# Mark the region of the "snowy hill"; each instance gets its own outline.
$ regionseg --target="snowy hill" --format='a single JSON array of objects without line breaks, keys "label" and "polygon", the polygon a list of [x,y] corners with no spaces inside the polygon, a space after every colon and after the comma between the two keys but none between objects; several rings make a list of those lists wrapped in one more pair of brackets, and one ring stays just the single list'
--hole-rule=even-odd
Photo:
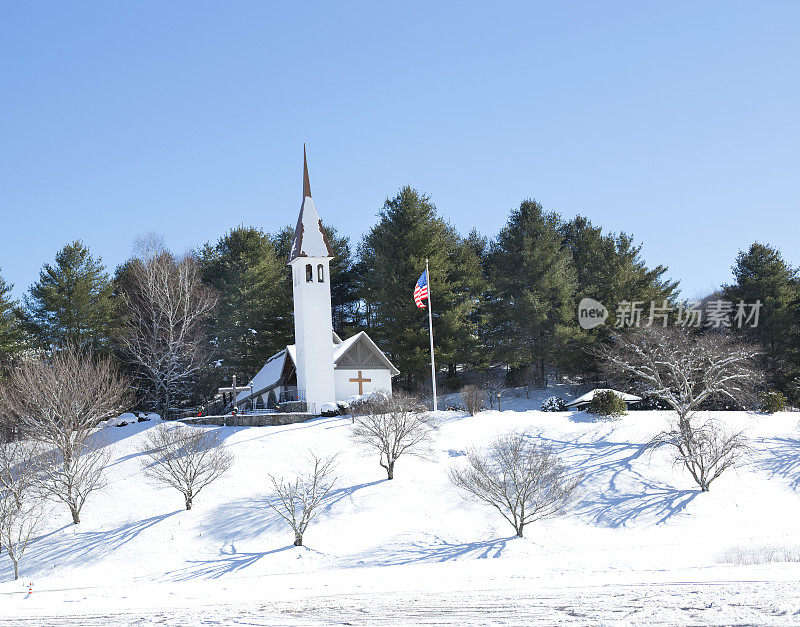
[{"label": "snowy hill", "polygon": [[[800,621],[800,563],[784,562],[748,565],[727,562],[765,561],[770,550],[796,553],[800,543],[800,413],[767,415],[734,412],[715,414],[733,427],[746,428],[755,450],[752,462],[719,478],[709,493],[699,493],[686,472],[672,466],[667,450],[641,454],[641,445],[666,424],[666,412],[633,412],[618,420],[596,420],[581,412],[547,413],[532,411],[485,411],[471,418],[455,412],[440,412],[431,450],[425,459],[402,457],[390,482],[374,456],[351,443],[349,417],[322,418],[289,426],[250,428],[204,427],[218,430],[235,459],[232,471],[197,497],[192,511],[184,511],[179,492],[152,485],[143,477],[138,449],[152,421],[108,429],[115,443],[106,489],[89,497],[79,526],[72,526],[66,509],[55,505],[49,526],[23,557],[21,581],[13,582],[8,558],[0,555],[0,615],[10,617],[83,614],[82,620],[129,622],[173,616],[191,625],[199,610],[210,623],[247,615],[271,616],[276,623],[321,622],[340,617],[332,608],[338,607],[355,621],[375,622],[382,606],[386,622],[413,622],[415,614],[392,614],[409,601],[457,620],[471,620],[467,608],[483,606],[485,620],[547,621],[555,607],[584,608],[559,619],[689,622],[746,621],[779,624]],[[567,517],[532,524],[523,539],[513,537],[513,529],[492,509],[466,501],[447,479],[449,465],[462,461],[466,447],[487,445],[497,434],[524,429],[552,445],[565,461],[586,473],[581,502]],[[309,449],[321,454],[338,454],[339,482],[305,536],[306,547],[292,547],[292,533],[264,503],[269,496],[266,473],[289,474],[301,470]],[[518,613],[511,599],[528,600],[528,614]],[[33,596],[23,593],[33,581]]]}]

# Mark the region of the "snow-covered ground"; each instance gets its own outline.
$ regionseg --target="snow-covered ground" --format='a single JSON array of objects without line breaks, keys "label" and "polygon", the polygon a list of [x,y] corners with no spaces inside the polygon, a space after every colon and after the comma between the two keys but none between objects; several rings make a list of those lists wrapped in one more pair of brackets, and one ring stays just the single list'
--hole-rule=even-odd
[{"label": "snow-covered ground", "polygon": [[[350,443],[350,418],[323,418],[283,427],[216,428],[236,460],[231,472],[197,496],[193,510],[184,512],[179,492],[152,485],[143,477],[138,449],[152,421],[108,429],[115,443],[106,489],[89,497],[79,526],[72,526],[66,509],[55,505],[50,523],[22,560],[22,580],[13,583],[9,560],[0,555],[0,617],[23,624],[210,624],[240,621],[250,624],[574,623],[694,623],[800,624],[800,562],[776,562],[745,565],[728,562],[762,562],[772,554],[797,554],[800,546],[800,414],[717,413],[730,427],[746,428],[755,448],[752,462],[719,478],[709,493],[699,493],[686,472],[672,466],[667,450],[642,454],[641,445],[666,424],[667,412],[632,412],[619,420],[596,420],[581,412],[549,413],[522,409],[539,403],[521,398],[507,404],[517,411],[487,411],[473,417],[441,411],[428,458],[401,457],[394,480],[388,482],[374,455]],[[463,451],[510,430],[525,430],[553,446],[566,461],[586,473],[581,502],[570,515],[526,527],[526,539],[515,538],[511,527],[492,509],[466,501],[448,482],[447,468],[463,461]],[[305,536],[306,547],[292,547],[292,534],[264,503],[269,494],[266,473],[288,474],[303,469],[308,450],[338,455],[339,483]]]}]

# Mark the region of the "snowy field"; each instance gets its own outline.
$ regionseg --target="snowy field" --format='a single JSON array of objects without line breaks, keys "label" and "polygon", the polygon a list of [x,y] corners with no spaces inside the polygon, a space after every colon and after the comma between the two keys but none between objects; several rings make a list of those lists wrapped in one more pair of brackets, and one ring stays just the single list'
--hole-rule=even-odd
[{"label": "snowy field", "polygon": [[[374,455],[351,444],[349,418],[323,418],[289,426],[245,428],[204,427],[218,430],[236,459],[232,471],[197,497],[192,511],[184,511],[179,492],[151,485],[142,474],[138,449],[150,422],[110,429],[115,454],[108,468],[108,487],[88,499],[79,527],[72,526],[65,507],[54,506],[51,522],[22,559],[22,580],[13,583],[9,559],[0,555],[0,618],[11,624],[86,625],[117,624],[238,624],[263,625],[378,624],[586,624],[800,624],[800,561],[800,491],[800,414],[717,413],[730,427],[745,428],[755,447],[752,462],[719,478],[708,493],[699,493],[686,472],[672,467],[667,450],[642,454],[641,445],[666,425],[667,412],[632,412],[619,420],[596,420],[582,412],[548,413],[523,409],[538,402],[521,399],[508,404],[514,411],[487,411],[473,417],[441,411],[428,458],[400,458],[394,481],[386,481]],[[522,540],[494,510],[465,501],[447,480],[447,468],[463,461],[463,451],[510,430],[525,430],[553,446],[566,461],[586,473],[581,502],[568,516],[528,526]],[[339,456],[339,482],[305,536],[306,547],[292,547],[292,534],[265,504],[269,494],[266,473],[289,474],[302,469],[307,450]]]}]

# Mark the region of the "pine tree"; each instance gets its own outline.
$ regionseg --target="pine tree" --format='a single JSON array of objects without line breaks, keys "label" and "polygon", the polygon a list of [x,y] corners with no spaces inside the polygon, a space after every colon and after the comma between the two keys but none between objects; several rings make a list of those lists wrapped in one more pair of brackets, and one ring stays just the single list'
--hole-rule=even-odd
[{"label": "pine tree", "polygon": [[547,386],[549,367],[559,365],[563,348],[577,336],[573,303],[577,284],[570,253],[559,230],[561,223],[556,213],[545,213],[540,203],[526,199],[510,216],[505,226],[492,243],[488,259],[489,271],[492,287],[488,306],[491,323],[489,338],[496,359],[506,362],[515,371],[532,368],[538,385]]},{"label": "pine tree", "polygon": [[366,310],[366,322],[373,338],[379,343],[403,374],[407,387],[416,384],[415,376],[425,378],[430,361],[427,316],[425,310],[417,308],[413,300],[414,287],[425,266],[425,258],[429,259],[431,296],[434,316],[433,326],[436,339],[436,358],[439,363],[464,363],[470,360],[469,340],[477,334],[471,318],[477,304],[477,295],[471,292],[471,284],[478,278],[479,264],[470,260],[468,247],[463,246],[455,230],[437,215],[436,207],[426,195],[406,186],[393,198],[387,199],[379,215],[379,222],[368,233],[359,246],[358,285]]},{"label": "pine tree", "polygon": [[0,366],[6,367],[15,354],[22,350],[24,336],[17,310],[17,301],[10,296],[13,286],[7,283],[0,274]]},{"label": "pine tree", "polygon": [[602,227],[594,227],[589,220],[581,216],[577,216],[562,227],[561,231],[572,255],[573,263],[576,273],[578,298],[591,297],[606,305],[612,318],[607,322],[614,323],[613,316],[617,303],[623,300],[634,301],[643,301],[649,305],[651,300],[660,304],[663,300],[670,301],[676,297],[678,284],[663,277],[669,270],[661,264],[650,270],[640,256],[641,245],[636,245],[632,237],[624,233],[618,235],[602,233]]},{"label": "pine tree", "polygon": [[[487,321],[487,312],[488,282],[485,272],[489,241],[474,228],[465,237],[459,238],[456,259],[457,267],[461,269],[461,280],[455,283],[456,295],[458,299],[468,302],[470,306],[467,316],[465,328],[467,332],[458,339],[457,354],[461,362],[477,370],[486,371],[491,365],[491,355],[485,343],[485,332]],[[449,362],[452,376],[456,362]]]},{"label": "pine tree", "polygon": [[741,301],[750,306],[759,300],[761,304],[758,325],[754,327],[745,323],[740,330],[736,325],[735,330],[751,340],[758,342],[764,347],[766,371],[770,383],[793,398],[798,399],[798,375],[800,368],[797,358],[800,348],[797,343],[800,339],[797,334],[797,307],[800,302],[800,271],[787,263],[778,249],[756,242],[746,251],[740,251],[733,269],[735,283],[724,287],[722,291],[723,298],[733,302],[735,307]]},{"label": "pine tree", "polygon": [[786,346],[784,359],[785,367],[785,372],[782,378],[781,388],[795,406],[800,405],[800,294],[788,307],[786,319]]},{"label": "pine tree", "polygon": [[48,346],[68,343],[75,346],[90,346],[97,351],[108,350],[114,319],[114,304],[112,283],[100,259],[93,258],[88,248],[78,240],[63,247],[56,256],[55,265],[45,264],[40,272],[39,281],[30,287],[29,294],[25,298],[26,320],[33,334],[42,345]]},{"label": "pine tree", "polygon": [[615,329],[617,304],[623,302],[643,302],[643,310],[647,312],[651,302],[660,307],[665,300],[671,304],[677,296],[677,282],[670,281],[664,276],[669,269],[660,265],[650,270],[640,256],[641,245],[636,245],[632,237],[626,234],[604,234],[601,227],[596,227],[586,218],[579,215],[562,226],[560,230],[570,251],[577,282],[574,303],[575,309],[582,298],[593,298],[606,306],[610,315],[605,324],[590,330],[582,330],[567,355],[575,357],[569,369],[573,372],[596,377],[599,373],[598,359],[594,355],[599,342],[607,342]]},{"label": "pine tree", "polygon": [[242,382],[255,375],[268,358],[287,344],[292,332],[291,304],[287,303],[286,292],[290,288],[285,259],[279,256],[269,236],[258,229],[241,226],[230,231],[214,245],[207,244],[200,255],[203,280],[214,288],[219,295],[210,326],[211,338],[222,365],[218,373],[224,380],[235,374]]}]

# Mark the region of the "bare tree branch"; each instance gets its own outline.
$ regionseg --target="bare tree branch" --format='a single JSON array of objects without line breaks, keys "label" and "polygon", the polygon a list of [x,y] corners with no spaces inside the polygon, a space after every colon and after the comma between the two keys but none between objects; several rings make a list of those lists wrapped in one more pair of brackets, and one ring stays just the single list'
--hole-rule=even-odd
[{"label": "bare tree branch", "polygon": [[4,548],[13,565],[15,580],[19,578],[19,563],[32,537],[39,527],[44,517],[41,494],[37,488],[39,467],[37,462],[36,447],[28,440],[17,440],[12,442],[0,443],[0,549]]},{"label": "bare tree branch", "polygon": [[626,377],[645,394],[661,399],[675,410],[677,418],[670,428],[656,435],[648,444],[649,449],[667,445],[675,449],[675,463],[683,465],[703,491],[708,491],[710,484],[726,470],[739,462],[750,451],[743,433],[726,433],[718,421],[710,419],[698,425],[695,415],[703,403],[713,399],[723,399],[745,407],[755,404],[757,388],[763,377],[755,362],[759,352],[756,348],[720,333],[701,334],[678,328],[651,327],[633,331],[618,337],[614,345],[598,351],[610,373]]},{"label": "bare tree branch", "polygon": [[699,334],[679,328],[650,327],[635,330],[619,335],[613,345],[599,349],[598,354],[604,361],[609,374],[624,377],[633,382],[643,394],[660,398],[672,407],[681,419],[688,417],[706,401],[715,398],[722,398],[742,406],[748,406],[755,402],[755,389],[763,376],[754,362],[760,351],[756,347],[737,341],[730,336],[718,333]]},{"label": "bare tree branch", "polygon": [[495,508],[514,528],[518,536],[522,538],[524,526],[534,521],[559,515],[567,510],[576,500],[582,475],[569,471],[550,447],[535,443],[527,433],[512,433],[499,438],[492,443],[486,453],[472,449],[467,453],[467,466],[450,468],[451,482],[478,500]]},{"label": "bare tree branch", "polygon": [[481,411],[484,407],[484,400],[486,396],[486,393],[482,387],[477,385],[466,385],[461,389],[460,394],[463,402],[467,411],[471,416]]},{"label": "bare tree branch", "polygon": [[193,382],[205,361],[208,353],[204,326],[208,316],[217,302],[213,291],[201,282],[196,260],[189,256],[177,259],[156,242],[141,244],[141,257],[130,261],[130,275],[123,285],[122,297],[126,305],[127,315],[120,342],[129,363],[135,367],[147,384],[144,389],[153,407],[167,419],[172,402]]},{"label": "bare tree branch", "polygon": [[275,502],[268,500],[267,504],[289,525],[294,534],[294,546],[303,546],[303,536],[309,524],[314,518],[321,503],[335,485],[335,457],[322,458],[311,452],[311,470],[307,473],[299,475],[290,480],[272,475],[268,475],[276,496]]},{"label": "bare tree branch", "polygon": [[80,522],[80,512],[89,494],[105,486],[103,469],[112,453],[102,431],[97,430],[97,423],[123,412],[127,401],[127,385],[108,359],[94,359],[79,349],[68,346],[49,355],[43,354],[23,362],[13,370],[0,398],[3,408],[17,420],[24,436],[36,442],[41,458],[40,487],[50,495],[68,505],[75,525]]},{"label": "bare tree branch", "polygon": [[751,453],[751,448],[742,432],[727,433],[719,422],[710,418],[698,426],[695,418],[677,419],[670,429],[657,434],[645,447],[653,449],[663,446],[668,446],[675,449],[674,461],[675,465],[684,465],[702,491],[708,491],[712,482],[728,469],[735,466]]},{"label": "bare tree branch", "polygon": [[229,470],[233,462],[233,455],[224,448],[217,432],[198,427],[185,426],[179,424],[169,425],[161,424],[155,428],[150,430],[140,450],[144,456],[142,463],[146,475],[156,482],[175,488],[183,494],[186,510],[192,509],[193,500],[202,489],[220,477]]},{"label": "bare tree branch", "polygon": [[351,435],[356,442],[378,452],[380,466],[386,470],[388,480],[393,479],[395,462],[404,454],[422,455],[425,444],[429,441],[431,429],[426,408],[414,397],[398,394],[391,396],[381,392],[373,395],[352,405],[354,425]]}]

